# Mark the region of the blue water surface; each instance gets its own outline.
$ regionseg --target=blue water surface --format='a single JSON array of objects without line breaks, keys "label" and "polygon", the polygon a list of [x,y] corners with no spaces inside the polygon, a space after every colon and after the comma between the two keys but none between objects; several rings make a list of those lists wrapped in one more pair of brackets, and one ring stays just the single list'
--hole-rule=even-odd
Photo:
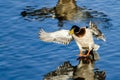
[{"label": "blue water surface", "polygon": [[[0,80],[42,80],[44,75],[45,74],[55,69],[65,61],[70,61],[75,66],[78,62],[76,59],[79,52],[79,50],[77,46],[74,41],[68,45],[67,46],[50,43],[43,42],[39,40],[38,34],[41,27],[45,29],[47,31],[54,31],[59,29],[58,24],[58,20],[50,18],[46,19],[43,21],[39,21],[35,20],[29,21],[25,20],[20,14],[26,6],[33,6],[37,9],[44,7],[52,7],[56,6],[57,0],[28,0],[30,1],[24,0],[6,0],[2,1],[2,0],[0,2]],[[95,68],[96,67],[106,71],[106,76],[107,74],[106,80],[120,80],[120,51],[119,53],[120,49],[119,47],[120,43],[120,1],[118,0],[77,0],[77,4],[80,6],[85,6],[88,8],[98,11],[102,12],[108,15],[109,19],[111,19],[110,24],[112,24],[105,27],[101,26],[100,28],[105,35],[107,40],[106,42],[99,41],[95,41],[101,46],[98,51],[100,56],[100,60],[96,62]],[[64,28],[69,29],[70,29],[72,24],[77,24],[81,25],[80,23],[74,22],[69,22],[64,24]]]}]

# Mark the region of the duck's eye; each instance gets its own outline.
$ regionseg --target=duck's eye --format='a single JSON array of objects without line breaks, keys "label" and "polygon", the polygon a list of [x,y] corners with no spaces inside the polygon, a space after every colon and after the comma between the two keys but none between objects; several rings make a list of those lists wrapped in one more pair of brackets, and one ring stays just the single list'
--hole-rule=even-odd
[{"label": "duck's eye", "polygon": [[74,32],[78,33],[79,31],[79,29],[75,29]]}]

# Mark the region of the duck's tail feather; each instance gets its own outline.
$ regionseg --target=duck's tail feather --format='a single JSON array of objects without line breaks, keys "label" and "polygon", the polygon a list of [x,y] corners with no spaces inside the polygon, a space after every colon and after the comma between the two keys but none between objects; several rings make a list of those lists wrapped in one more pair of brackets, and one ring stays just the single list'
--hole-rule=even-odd
[{"label": "duck's tail feather", "polygon": [[97,51],[100,47],[100,45],[94,44],[94,48],[93,51]]}]

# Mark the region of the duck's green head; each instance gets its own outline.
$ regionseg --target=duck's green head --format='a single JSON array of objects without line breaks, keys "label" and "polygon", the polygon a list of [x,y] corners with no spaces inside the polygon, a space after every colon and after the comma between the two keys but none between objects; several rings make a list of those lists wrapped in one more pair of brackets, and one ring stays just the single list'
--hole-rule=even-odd
[{"label": "duck's green head", "polygon": [[69,34],[72,34],[70,35],[78,33],[80,28],[77,26],[75,25],[74,24],[70,30]]}]

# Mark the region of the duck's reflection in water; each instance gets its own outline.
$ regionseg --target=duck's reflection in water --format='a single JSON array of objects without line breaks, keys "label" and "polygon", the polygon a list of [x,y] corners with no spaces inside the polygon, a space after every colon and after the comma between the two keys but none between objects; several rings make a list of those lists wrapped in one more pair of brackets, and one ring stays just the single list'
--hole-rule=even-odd
[{"label": "duck's reflection in water", "polygon": [[76,5],[76,1],[74,0],[59,0],[55,7],[51,8],[44,7],[40,9],[37,9],[37,10],[29,6],[27,6],[25,10],[21,12],[21,14],[23,17],[27,17],[24,19],[29,20],[33,19],[42,21],[47,18],[54,18],[58,19],[58,24],[59,26],[63,26],[63,21],[66,20],[88,20],[87,22],[91,21],[89,20],[93,20],[95,19],[99,20],[103,22],[108,22],[110,20],[104,13],[96,11],[94,11],[90,9],[83,8]]},{"label": "duck's reflection in water", "polygon": [[76,20],[78,17],[79,15],[79,18],[92,18],[92,16],[89,12],[85,11],[81,11],[85,9],[83,8],[81,8],[76,5],[76,1],[74,0],[59,0],[55,8],[55,12],[57,19],[62,20]]},{"label": "duck's reflection in water", "polygon": [[95,69],[94,65],[95,61],[99,59],[98,53],[96,52],[91,51],[90,54],[90,56],[88,57],[84,57],[78,58],[79,62],[78,65],[74,66],[71,65],[69,61],[67,61],[65,62],[54,71],[49,72],[49,73],[44,76],[44,80],[105,80],[106,75],[105,71],[100,71],[99,69]]}]

